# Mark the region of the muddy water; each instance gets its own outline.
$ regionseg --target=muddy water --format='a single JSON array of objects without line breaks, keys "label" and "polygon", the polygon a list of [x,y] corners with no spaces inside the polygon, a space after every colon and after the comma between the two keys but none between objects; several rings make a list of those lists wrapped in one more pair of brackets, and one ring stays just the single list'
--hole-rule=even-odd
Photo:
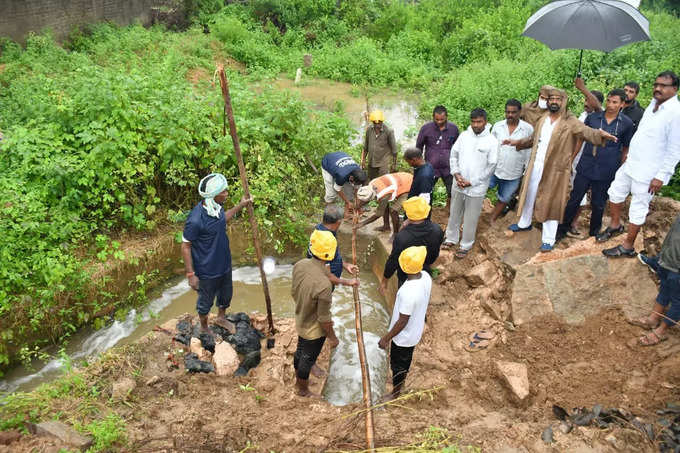
[{"label": "muddy water", "polygon": [[[155,326],[182,314],[195,312],[196,293],[188,287],[186,279],[174,280],[169,282],[156,298],[142,309],[130,311],[124,320],[118,320],[99,330],[83,329],[71,338],[65,351],[74,363],[89,360],[112,347],[132,343],[150,331]],[[334,291],[332,312],[337,335],[341,343],[331,356],[330,374],[324,392],[326,400],[339,405],[362,400],[361,378],[354,326],[353,293],[350,288],[341,286]],[[389,321],[388,313],[383,306],[376,279],[371,270],[369,248],[366,243],[360,245],[359,263],[362,270],[360,277],[360,297],[362,301],[366,348],[371,368],[372,390],[376,398],[384,393],[387,369],[385,353],[376,346],[379,338],[385,331]],[[233,269],[234,296],[229,312],[264,312],[265,306],[258,267],[245,266]],[[58,357],[46,363],[34,362],[30,368],[19,367],[9,372],[0,383],[0,392],[29,391],[41,384],[55,378],[63,372],[64,362]],[[294,317],[294,303],[290,291],[292,264],[280,263],[268,277],[274,317]],[[347,258],[351,257],[350,238],[341,234],[342,254]]]}]

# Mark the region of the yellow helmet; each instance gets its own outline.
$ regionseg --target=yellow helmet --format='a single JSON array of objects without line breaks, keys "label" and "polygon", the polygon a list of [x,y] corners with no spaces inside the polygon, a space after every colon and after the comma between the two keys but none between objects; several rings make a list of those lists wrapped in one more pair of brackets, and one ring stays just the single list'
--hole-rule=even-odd
[{"label": "yellow helmet", "polygon": [[402,205],[405,211],[406,215],[408,219],[416,221],[426,219],[430,211],[430,206],[427,201],[423,197],[419,196],[414,196],[404,201]]},{"label": "yellow helmet", "polygon": [[383,111],[379,110],[374,110],[370,113],[369,117],[369,121],[372,122],[384,122],[384,115]]},{"label": "yellow helmet", "polygon": [[314,230],[310,237],[310,250],[314,256],[324,261],[330,261],[334,258],[337,246],[337,241],[333,234],[329,231]]},{"label": "yellow helmet", "polygon": [[399,264],[402,270],[407,274],[416,274],[422,270],[427,253],[427,248],[424,246],[411,246],[401,252],[398,259]]}]

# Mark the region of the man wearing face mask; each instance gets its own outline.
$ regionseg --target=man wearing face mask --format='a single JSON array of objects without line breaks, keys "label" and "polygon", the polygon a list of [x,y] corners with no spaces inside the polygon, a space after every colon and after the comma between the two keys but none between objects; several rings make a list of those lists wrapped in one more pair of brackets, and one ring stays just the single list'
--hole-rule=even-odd
[{"label": "man wearing face mask", "polygon": [[533,127],[535,127],[537,123],[547,111],[548,105],[548,93],[555,88],[550,85],[543,85],[539,91],[539,98],[535,101],[526,103],[522,106],[521,111],[520,119],[528,123]]},{"label": "man wearing face mask", "polygon": [[558,224],[562,221],[569,193],[572,156],[578,139],[583,139],[596,145],[604,145],[607,140],[617,141],[616,137],[602,130],[596,130],[584,125],[573,115],[567,111],[567,95],[563,90],[553,89],[548,92],[549,114],[542,117],[536,125],[533,136],[523,139],[507,139],[502,143],[520,148],[532,147],[532,151],[520,192],[518,212],[521,214],[518,223],[510,225],[509,229],[514,232],[531,230],[532,217],[542,224],[542,244],[540,248],[541,252],[550,252],[554,246]]}]

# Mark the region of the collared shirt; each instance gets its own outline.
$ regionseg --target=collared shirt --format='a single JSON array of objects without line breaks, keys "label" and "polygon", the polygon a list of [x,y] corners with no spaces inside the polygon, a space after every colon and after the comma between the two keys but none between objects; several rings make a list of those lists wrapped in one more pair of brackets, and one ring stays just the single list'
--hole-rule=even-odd
[{"label": "collared shirt", "polygon": [[425,151],[425,160],[431,164],[435,173],[435,177],[445,177],[450,175],[450,150],[458,138],[459,134],[459,128],[453,123],[447,122],[444,129],[440,130],[438,126],[433,122],[429,122],[421,127],[416,143],[417,148]]},{"label": "collared shirt", "polygon": [[322,160],[322,169],[326,170],[333,178],[335,183],[334,187],[336,191],[341,191],[343,185],[348,182],[350,174],[356,169],[360,167],[353,158],[344,152],[333,152],[325,155]]},{"label": "collared shirt", "polygon": [[331,314],[330,310],[332,297],[332,286],[326,275],[324,268],[325,263],[315,258],[307,258],[299,261],[293,266],[291,292],[296,304],[295,313],[296,330],[299,336],[308,340],[316,339],[326,335],[320,323],[331,322]]},{"label": "collared shirt", "polygon": [[[501,144],[499,149],[498,162],[494,173],[496,177],[506,180],[512,180],[520,178],[524,172],[530,156],[531,148],[527,148],[518,150],[513,146]],[[510,134],[506,119],[493,124],[492,133],[500,144],[506,139],[521,139],[529,137],[533,134],[533,127],[521,119],[512,134]]]},{"label": "collared shirt", "polygon": [[[340,248],[336,246],[336,251],[334,257],[330,262],[330,272],[338,278],[340,278],[343,270],[343,261],[340,252]],[[316,230],[325,231],[330,231],[337,239],[337,232],[329,229],[322,223],[319,223],[315,228]],[[307,258],[312,258],[313,256],[310,250],[308,248],[307,254]]]},{"label": "collared shirt", "polygon": [[621,112],[611,123],[607,123],[604,111],[591,113],[586,119],[584,124],[594,129],[602,129],[618,138],[618,142],[608,141],[605,146],[595,146],[588,142],[584,142],[583,149],[577,167],[577,173],[589,179],[597,181],[612,181],[620,165],[622,148],[629,146],[633,135],[633,121]]},{"label": "collared shirt", "polygon": [[208,215],[201,200],[191,211],[185,223],[183,234],[183,241],[191,243],[191,255],[195,274],[200,279],[212,279],[220,277],[231,271],[231,257],[229,241],[226,231],[226,219],[224,210],[220,210],[217,218]]},{"label": "collared shirt", "polygon": [[462,177],[469,181],[471,185],[462,189],[454,182],[451,189],[473,197],[480,197],[485,195],[488,188],[490,178],[496,166],[498,155],[499,142],[490,132],[490,128],[488,124],[480,134],[475,134],[471,127],[463,132],[452,148],[450,164],[452,174],[460,173]]},{"label": "collared shirt", "polygon": [[680,216],[678,216],[666,236],[662,244],[659,256],[659,265],[674,272],[680,272]]},{"label": "collared shirt", "polygon": [[398,153],[393,130],[383,124],[380,132],[376,134],[373,123],[366,129],[364,141],[364,148],[368,154],[367,161],[367,165],[371,167],[384,167],[389,166]]},{"label": "collared shirt", "polygon": [[631,105],[623,108],[622,112],[626,115],[632,120],[633,124],[633,133],[635,133],[641,120],[644,113],[645,109],[642,108],[636,99]]},{"label": "collared shirt", "polygon": [[432,192],[434,184],[434,170],[430,163],[426,162],[419,167],[414,168],[412,185],[409,191],[408,198],[416,196],[421,196],[427,200],[432,206]]},{"label": "collared shirt", "polygon": [[668,183],[680,158],[680,103],[676,95],[661,104],[655,113],[653,109],[657,104],[656,99],[652,99],[644,114],[636,132],[631,141],[627,159],[622,167],[631,178],[639,182],[648,183],[653,179],[661,180],[664,185]]}]

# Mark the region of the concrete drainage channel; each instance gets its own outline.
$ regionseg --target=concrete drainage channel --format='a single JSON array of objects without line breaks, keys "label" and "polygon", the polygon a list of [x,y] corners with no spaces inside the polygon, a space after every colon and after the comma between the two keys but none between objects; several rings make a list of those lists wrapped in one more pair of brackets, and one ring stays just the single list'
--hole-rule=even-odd
[{"label": "concrete drainage channel", "polygon": [[[113,347],[136,342],[155,327],[187,313],[195,313],[195,292],[190,289],[185,279],[169,281],[160,296],[151,301],[146,307],[130,311],[125,318],[96,331],[89,328],[83,329],[72,337],[65,351],[74,363],[91,359]],[[365,236],[359,238],[358,245],[361,284],[360,291],[366,347],[370,370],[374,400],[383,395],[388,371],[385,351],[379,349],[377,342],[388,326],[390,312],[378,290],[378,283],[375,272],[381,273],[387,252],[378,240]],[[323,397],[336,406],[360,401],[362,397],[361,378],[354,325],[353,297],[351,288],[340,286],[334,290],[332,313],[340,345],[331,354],[329,376],[323,389]],[[8,372],[0,383],[0,392],[31,391],[41,384],[53,380],[63,372],[64,360],[59,357],[46,362],[34,362],[31,367],[18,367]],[[260,313],[264,312],[264,299],[262,293],[258,268],[254,266],[236,267],[233,272],[234,296],[229,312]],[[278,264],[269,280],[275,318],[293,318],[295,306],[290,291],[292,264]],[[351,237],[346,233],[341,233],[339,240],[345,259],[351,259]]]}]

